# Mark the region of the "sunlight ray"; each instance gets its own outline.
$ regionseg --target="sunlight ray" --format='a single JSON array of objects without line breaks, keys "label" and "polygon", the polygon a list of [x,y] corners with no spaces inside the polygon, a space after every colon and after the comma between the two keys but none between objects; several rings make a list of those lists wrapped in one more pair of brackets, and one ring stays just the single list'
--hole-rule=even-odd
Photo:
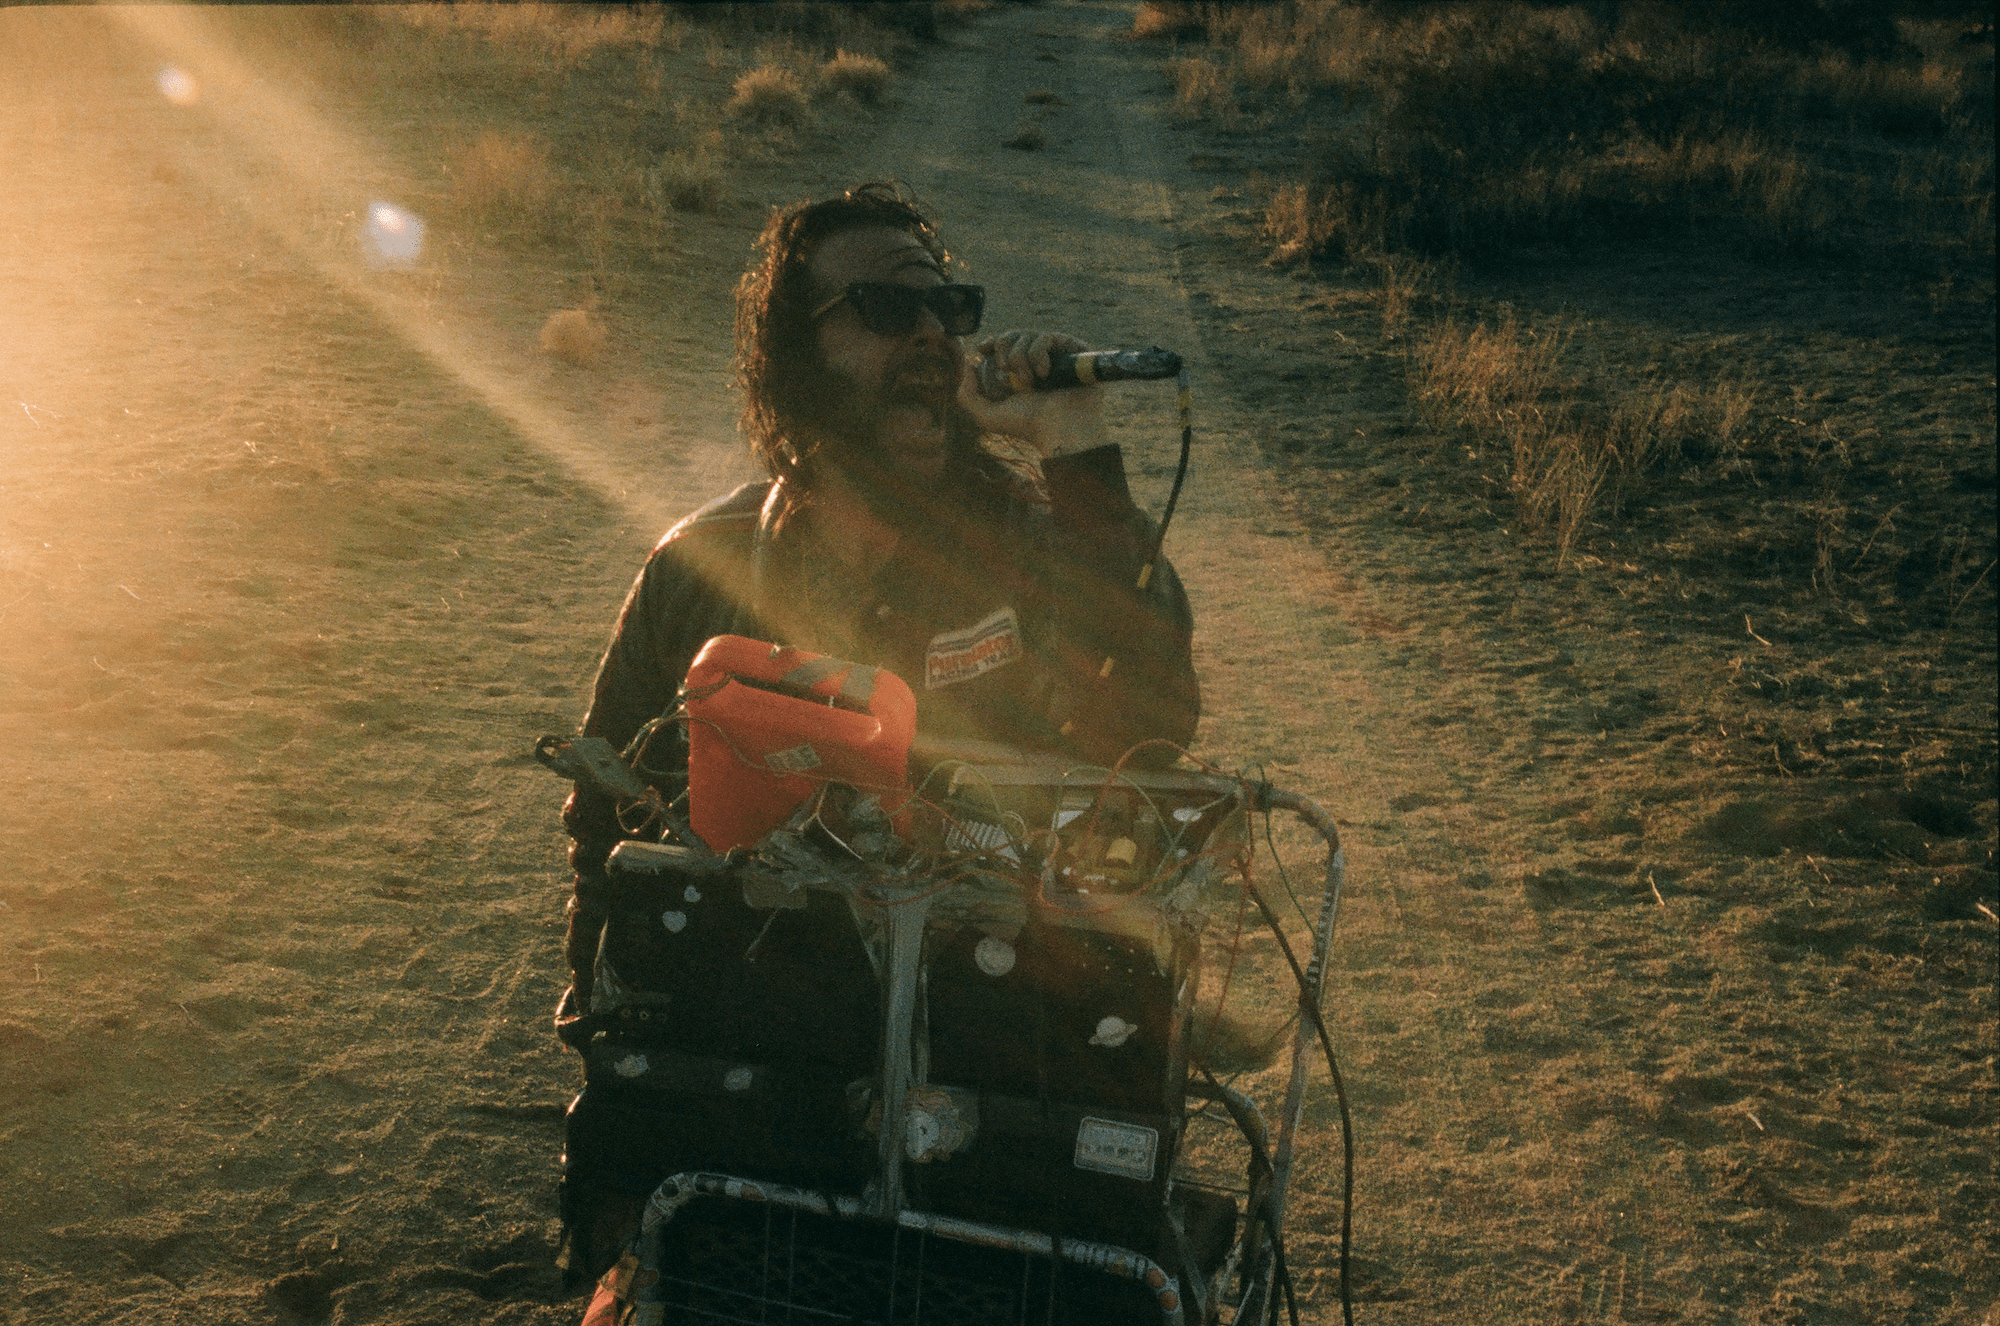
[{"label": "sunlight ray", "polygon": [[[404,276],[417,262],[425,224],[415,213],[387,200],[410,193],[394,167],[332,121],[247,67],[229,48],[212,15],[194,6],[108,6],[109,14],[158,49],[168,63],[161,92],[185,113],[202,115],[231,136],[243,151],[230,161],[212,153],[190,156],[186,164],[217,196],[230,199],[344,295],[364,305],[411,349],[466,388],[591,491],[644,526],[662,528],[678,514],[676,496],[642,489],[577,427],[566,421],[524,387],[531,361],[494,331],[453,315],[423,297]],[[344,255],[303,238],[309,217],[366,215],[376,243]]]}]

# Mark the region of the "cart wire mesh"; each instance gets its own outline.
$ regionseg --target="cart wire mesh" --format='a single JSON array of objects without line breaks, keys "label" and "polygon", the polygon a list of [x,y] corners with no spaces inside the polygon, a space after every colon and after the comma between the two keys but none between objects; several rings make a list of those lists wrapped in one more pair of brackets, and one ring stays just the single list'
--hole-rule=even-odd
[{"label": "cart wire mesh", "polygon": [[1160,1322],[1160,1309],[1142,1286],[1040,1254],[975,1245],[887,1222],[836,1218],[770,1204],[709,1199],[695,1201],[662,1231],[659,1292],[665,1323],[878,1326],[1081,1326],[1085,1323]]}]

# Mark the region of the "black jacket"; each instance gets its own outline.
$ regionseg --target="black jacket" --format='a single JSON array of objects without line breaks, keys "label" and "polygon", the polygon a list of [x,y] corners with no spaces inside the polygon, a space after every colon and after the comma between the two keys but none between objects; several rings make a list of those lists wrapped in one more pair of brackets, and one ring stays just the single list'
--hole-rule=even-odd
[{"label": "black jacket", "polygon": [[[810,545],[786,518],[793,495],[784,484],[749,484],[679,522],[653,550],[625,601],[581,730],[622,747],[650,720],[670,709],[694,655],[714,635],[739,634],[882,667],[904,678],[917,697],[920,735],[999,741],[1107,764],[1150,737],[1187,745],[1196,728],[1200,697],[1190,655],[1192,619],[1184,588],[1164,559],[1143,591],[1134,586],[1156,531],[1131,500],[1118,447],[1108,446],[1044,462],[1045,502],[997,463],[976,462],[947,471],[951,499],[891,514],[904,531],[894,555],[866,584],[851,583],[812,559]],[[613,807],[602,794],[579,786],[564,810],[578,872],[595,873],[622,834]],[[1134,761],[1157,766],[1173,760],[1173,751],[1153,746]]]}]

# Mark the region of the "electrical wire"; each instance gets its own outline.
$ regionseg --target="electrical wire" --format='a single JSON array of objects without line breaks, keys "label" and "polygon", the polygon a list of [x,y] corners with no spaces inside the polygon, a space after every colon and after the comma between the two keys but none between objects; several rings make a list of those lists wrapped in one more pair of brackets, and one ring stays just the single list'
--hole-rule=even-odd
[{"label": "electrical wire", "polygon": [[1191,419],[1192,407],[1191,381],[1188,370],[1183,366],[1177,378],[1177,403],[1181,427],[1180,450],[1175,477],[1157,531],[1152,551],[1138,577],[1137,588],[1142,590],[1146,588],[1163,553],[1165,538],[1182,490],[1188,469],[1191,451],[1192,427]]},{"label": "electrical wire", "polygon": [[1248,770],[1254,767],[1259,776],[1254,785],[1258,792],[1252,799],[1252,806],[1262,806],[1266,842],[1281,881],[1299,914],[1309,929],[1313,926],[1312,918],[1304,907],[1292,885],[1272,836],[1271,809],[1266,794],[1273,786],[1268,777],[1268,771],[1262,761],[1254,761],[1246,766],[1241,777],[1244,782],[1249,783]]},{"label": "electrical wire", "polygon": [[1266,842],[1284,888],[1302,918],[1310,928],[1313,923],[1292,885],[1273,840],[1270,808],[1264,810],[1264,825]]},{"label": "electrical wire", "polygon": [[1341,1254],[1341,1295],[1344,1323],[1352,1326],[1351,1263],[1354,1151],[1351,1115],[1343,1078],[1322,1013],[1278,919],[1261,892],[1246,876],[1245,888],[1258,907],[1293,972],[1300,991],[1300,1011],[1307,1016],[1315,1030],[1328,1063],[1340,1115],[1343,1146],[1343,1180]]}]

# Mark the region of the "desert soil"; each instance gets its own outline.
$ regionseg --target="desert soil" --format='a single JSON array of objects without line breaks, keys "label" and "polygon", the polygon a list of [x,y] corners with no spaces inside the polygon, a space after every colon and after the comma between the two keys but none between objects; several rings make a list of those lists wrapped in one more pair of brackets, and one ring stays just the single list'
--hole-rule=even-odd
[{"label": "desert soil", "polygon": [[[550,1034],[564,895],[558,787],[528,756],[535,736],[571,727],[627,579],[670,521],[747,476],[728,384],[730,289],[766,207],[873,177],[904,178],[934,208],[1002,325],[1062,325],[1097,343],[1175,347],[1195,370],[1197,461],[1169,547],[1194,596],[1206,706],[1200,753],[1319,798],[1346,826],[1350,884],[1328,999],[1358,1133],[1356,1319],[1373,1323],[1995,1321],[1996,1271],[1994,801],[1992,619],[1944,642],[1881,640],[1704,590],[1651,546],[1561,573],[1491,520],[1417,512],[1398,357],[1373,309],[1338,282],[1260,267],[1224,168],[1247,149],[1166,117],[1158,50],[1120,40],[1128,6],[997,7],[903,68],[886,107],[842,109],[731,166],[718,212],[673,218],[662,256],[628,265],[515,247],[435,219],[413,267],[371,270],[353,240],[372,200],[438,197],[441,146],[509,113],[501,91],[441,83],[414,38],[329,49],[314,14],[177,9],[0,11],[0,449],[0,723],[8,756],[0,814],[0,1311],[8,1322],[573,1322],[551,1266],[560,1114],[580,1075]],[[1315,1079],[1291,1219],[1306,1320],[1337,1321],[1339,1148],[1330,1089]],[[1724,275],[1649,306],[1611,269],[1551,274],[1540,297],[1591,304],[1642,348],[1649,319],[1698,319],[1739,285]],[[1840,334],[1837,290],[1766,309],[1796,341],[1749,340],[1803,390],[1856,370],[1804,351]],[[1170,391],[1131,386],[1113,404],[1141,500],[1162,502],[1174,443]],[[1990,339],[1983,360],[1911,367],[1912,415],[1992,432]],[[591,294],[611,336],[594,368],[538,355],[542,320]],[[667,59],[676,91],[718,100],[742,51],[693,41]],[[1807,778],[1782,740],[1802,693],[1838,722],[1836,751]],[[1235,989],[1249,1020],[1283,1020],[1271,944],[1252,939]],[[562,93],[574,123],[633,113],[579,74]],[[170,64],[198,77],[200,99],[173,105],[154,78]],[[1295,884],[1315,875],[1302,841],[1280,829]],[[1046,147],[1001,146],[1032,114]]]}]

